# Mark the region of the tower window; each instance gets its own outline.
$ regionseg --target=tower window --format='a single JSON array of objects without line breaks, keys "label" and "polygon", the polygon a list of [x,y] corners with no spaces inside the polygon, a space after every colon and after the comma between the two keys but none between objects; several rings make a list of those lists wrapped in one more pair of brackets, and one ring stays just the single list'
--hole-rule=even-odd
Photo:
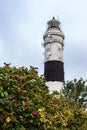
[{"label": "tower window", "polygon": [[50,49],[51,48],[47,48],[46,51],[49,51]]},{"label": "tower window", "polygon": [[61,51],[61,49],[62,48],[58,47],[58,50]]},{"label": "tower window", "polygon": [[59,57],[59,61],[60,60],[63,58]]}]

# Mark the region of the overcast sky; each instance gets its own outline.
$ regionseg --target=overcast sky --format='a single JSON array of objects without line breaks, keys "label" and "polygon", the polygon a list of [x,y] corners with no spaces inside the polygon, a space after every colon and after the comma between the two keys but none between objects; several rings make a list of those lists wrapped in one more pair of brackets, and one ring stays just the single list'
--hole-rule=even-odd
[{"label": "overcast sky", "polygon": [[31,65],[39,68],[39,73],[43,75],[44,67],[44,57],[43,55],[44,49],[41,45],[43,41],[43,35],[46,30],[47,21],[51,19],[54,15],[58,20],[58,17],[61,23],[61,27],[65,35],[65,39],[64,44],[65,42],[64,53],[64,63],[65,79],[67,80],[71,80],[75,78],[79,79],[81,77],[85,79],[87,79],[87,0],[0,0],[0,66],[3,66],[3,62],[10,63],[11,63],[11,66],[16,66],[18,67],[23,66],[28,67]]}]

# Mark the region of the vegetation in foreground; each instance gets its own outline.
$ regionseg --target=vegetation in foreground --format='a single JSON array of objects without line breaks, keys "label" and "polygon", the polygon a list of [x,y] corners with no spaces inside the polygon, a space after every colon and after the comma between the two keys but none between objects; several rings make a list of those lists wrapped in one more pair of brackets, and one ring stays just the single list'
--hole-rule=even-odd
[{"label": "vegetation in foreground", "polygon": [[45,80],[42,76],[38,76],[38,71],[34,67],[30,67],[30,69],[22,67],[18,68],[14,67],[10,67],[8,64],[4,64],[6,65],[0,68],[0,130],[87,130],[87,112],[85,111],[87,106],[87,86],[85,85],[85,81],[83,81],[83,79],[71,81],[64,84],[64,89],[60,94],[56,91],[52,94],[50,94],[48,88],[45,84]]}]

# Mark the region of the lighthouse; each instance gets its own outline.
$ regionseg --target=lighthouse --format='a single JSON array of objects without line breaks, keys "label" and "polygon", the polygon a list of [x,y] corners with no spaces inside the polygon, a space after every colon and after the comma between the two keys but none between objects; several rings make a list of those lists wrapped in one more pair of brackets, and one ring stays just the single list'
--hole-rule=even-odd
[{"label": "lighthouse", "polygon": [[44,55],[44,76],[46,80],[46,84],[48,87],[51,93],[54,91],[58,91],[59,92],[61,91],[63,87],[64,75],[64,62],[63,58],[64,42],[64,34],[61,29],[60,26],[60,21],[55,19],[55,17],[53,17],[49,22],[48,20],[47,27],[46,31],[43,36],[43,42],[44,40],[43,45],[45,50]]}]

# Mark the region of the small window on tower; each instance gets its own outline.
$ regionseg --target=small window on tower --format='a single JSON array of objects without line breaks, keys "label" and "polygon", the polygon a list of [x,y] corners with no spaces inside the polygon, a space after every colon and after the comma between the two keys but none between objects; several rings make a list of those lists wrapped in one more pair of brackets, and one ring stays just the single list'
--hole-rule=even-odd
[{"label": "small window on tower", "polygon": [[58,50],[61,51],[61,49],[62,48],[58,47]]},{"label": "small window on tower", "polygon": [[63,58],[59,57],[59,61],[60,60]]},{"label": "small window on tower", "polygon": [[49,51],[50,49],[51,48],[47,48],[46,51]]},{"label": "small window on tower", "polygon": [[48,45],[47,44],[46,51],[50,51],[51,47],[52,46]]}]

